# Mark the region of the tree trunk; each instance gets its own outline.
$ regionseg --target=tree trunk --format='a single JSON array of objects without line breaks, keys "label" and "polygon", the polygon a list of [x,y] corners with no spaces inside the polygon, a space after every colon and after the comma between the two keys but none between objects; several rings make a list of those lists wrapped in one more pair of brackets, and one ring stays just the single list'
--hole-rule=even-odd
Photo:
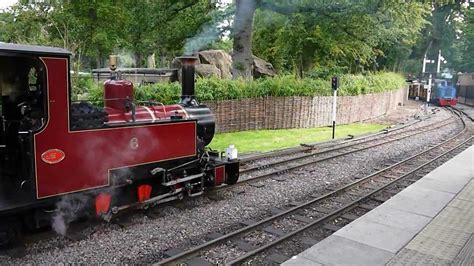
[{"label": "tree trunk", "polygon": [[155,57],[155,53],[153,53],[147,57],[147,68],[155,68],[156,66]]},{"label": "tree trunk", "polygon": [[139,52],[135,52],[134,55],[134,60],[132,68],[133,67],[138,68],[142,67],[142,54]]},{"label": "tree trunk", "polygon": [[256,0],[236,0],[236,13],[234,21],[234,31],[233,35],[234,39],[233,46],[233,78],[235,79],[242,78],[246,80],[250,80],[253,78],[252,71],[253,64],[252,49],[252,35],[255,11],[256,9]]}]

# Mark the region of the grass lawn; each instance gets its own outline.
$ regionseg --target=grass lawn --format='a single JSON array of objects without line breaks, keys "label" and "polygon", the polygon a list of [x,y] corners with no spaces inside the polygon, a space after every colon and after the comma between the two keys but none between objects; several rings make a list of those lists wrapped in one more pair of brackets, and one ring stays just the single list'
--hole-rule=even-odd
[{"label": "grass lawn", "polygon": [[[323,141],[331,139],[332,135],[332,128],[328,127],[320,127],[322,128],[297,129],[264,130],[217,134],[211,143],[210,147],[217,150],[224,151],[230,144],[234,144],[240,153],[258,152],[262,152],[286,148],[297,146],[302,143],[311,143]],[[355,136],[367,133],[379,131],[387,127],[386,125],[376,124],[362,124],[358,123],[349,125],[341,125],[336,127],[336,138],[343,138],[350,134]]]}]

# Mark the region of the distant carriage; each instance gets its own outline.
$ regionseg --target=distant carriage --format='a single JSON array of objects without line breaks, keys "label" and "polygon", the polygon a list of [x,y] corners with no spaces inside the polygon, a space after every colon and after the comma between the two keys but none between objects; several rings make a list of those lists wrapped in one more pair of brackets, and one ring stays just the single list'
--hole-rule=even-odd
[{"label": "distant carriage", "polygon": [[427,85],[423,84],[419,82],[412,82],[409,86],[409,98],[414,99],[421,100],[425,101],[428,93]]},{"label": "distant carriage", "polygon": [[464,104],[472,106],[474,106],[474,73],[467,73],[463,74],[459,74],[458,77],[457,85],[458,93],[458,102]]}]

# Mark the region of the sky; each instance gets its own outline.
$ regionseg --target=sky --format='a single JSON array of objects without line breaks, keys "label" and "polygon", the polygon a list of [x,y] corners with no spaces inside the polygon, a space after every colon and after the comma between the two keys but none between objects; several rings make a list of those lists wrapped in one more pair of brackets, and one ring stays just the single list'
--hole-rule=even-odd
[{"label": "sky", "polygon": [[2,9],[10,6],[17,2],[17,0],[0,0],[0,9]]}]

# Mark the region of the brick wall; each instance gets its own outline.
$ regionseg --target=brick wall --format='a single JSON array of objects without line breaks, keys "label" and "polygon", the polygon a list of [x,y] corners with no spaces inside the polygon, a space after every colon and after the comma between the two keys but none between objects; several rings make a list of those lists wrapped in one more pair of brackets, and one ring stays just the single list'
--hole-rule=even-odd
[{"label": "brick wall", "polygon": [[[216,130],[221,133],[228,132],[263,129],[309,128],[323,126],[327,126],[331,124],[332,96],[315,96],[313,97],[296,96],[292,97],[269,97],[249,99],[215,101],[203,102],[211,108],[216,116]],[[372,94],[355,96],[344,96],[338,97],[337,112],[337,124],[345,124],[362,121],[382,115],[397,108],[400,103],[402,104],[406,101],[408,92],[407,87],[403,89],[376,94]]]}]

